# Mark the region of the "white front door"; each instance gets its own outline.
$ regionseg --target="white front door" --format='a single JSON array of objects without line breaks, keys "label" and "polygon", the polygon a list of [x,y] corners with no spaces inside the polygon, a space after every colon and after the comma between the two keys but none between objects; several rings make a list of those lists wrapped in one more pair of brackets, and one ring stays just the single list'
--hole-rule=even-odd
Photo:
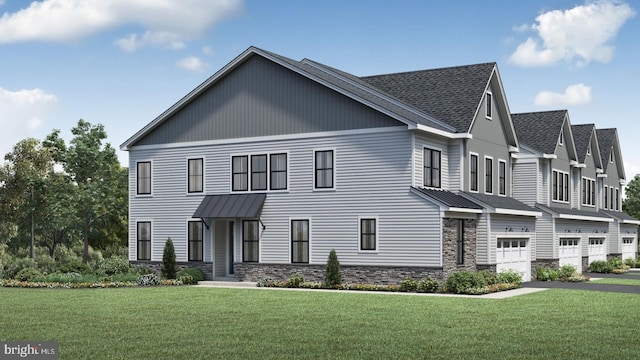
[{"label": "white front door", "polygon": [[580,274],[582,271],[582,258],[580,248],[580,238],[560,238],[559,241],[559,264],[561,268],[564,265],[574,265]]},{"label": "white front door", "polygon": [[531,263],[529,253],[529,239],[515,238],[497,238],[496,261],[497,264],[496,269],[498,273],[504,270],[512,270],[521,273],[523,277],[523,281],[531,281]]},{"label": "white front door", "polygon": [[606,261],[605,238],[589,238],[589,248],[588,252],[589,256],[589,265],[594,261]]}]

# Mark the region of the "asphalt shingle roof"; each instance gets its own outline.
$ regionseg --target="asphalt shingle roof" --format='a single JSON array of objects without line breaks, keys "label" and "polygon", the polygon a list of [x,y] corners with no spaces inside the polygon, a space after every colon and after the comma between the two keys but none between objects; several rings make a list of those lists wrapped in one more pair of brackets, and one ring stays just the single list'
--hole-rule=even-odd
[{"label": "asphalt shingle roof", "polygon": [[571,127],[577,152],[579,162],[584,163],[586,159],[587,150],[590,144],[591,137],[595,128],[595,124],[582,124],[578,125],[572,125]]},{"label": "asphalt shingle roof", "polygon": [[638,221],[638,219],[631,216],[623,212],[616,212],[604,210],[600,210],[600,212],[606,215],[615,219],[624,220]]},{"label": "asphalt shingle roof", "polygon": [[565,110],[555,110],[557,111],[533,112],[529,113],[511,114],[512,119],[519,142],[545,154],[555,154],[556,147],[559,136],[562,129],[567,111]]},{"label": "asphalt shingle roof", "polygon": [[483,209],[483,207],[466,198],[449,191],[441,190],[430,189],[420,188],[413,187],[413,189],[427,196],[432,198],[438,202],[449,207],[456,208],[478,209],[479,210]]},{"label": "asphalt shingle roof", "polygon": [[608,220],[611,218],[604,214],[597,212],[593,211],[589,211],[574,209],[563,208],[546,206],[538,203],[536,207],[547,211],[551,211],[559,214],[563,214],[579,216],[591,217],[596,218],[600,218]]},{"label": "asphalt shingle roof", "polygon": [[415,107],[456,128],[456,132],[465,132],[469,131],[478,107],[481,101],[496,64],[496,62],[416,71],[361,77],[363,81]]},{"label": "asphalt shingle roof", "polygon": [[465,196],[469,197],[487,205],[494,208],[507,209],[522,211],[529,211],[533,212],[537,211],[537,210],[515,199],[510,197],[491,195],[476,193],[467,192],[463,192]]},{"label": "asphalt shingle roof", "polygon": [[600,144],[601,155],[603,162],[603,169],[606,173],[609,162],[610,156],[614,142],[615,138],[616,130],[613,128],[609,129],[597,129],[596,132],[598,140],[599,146]]}]

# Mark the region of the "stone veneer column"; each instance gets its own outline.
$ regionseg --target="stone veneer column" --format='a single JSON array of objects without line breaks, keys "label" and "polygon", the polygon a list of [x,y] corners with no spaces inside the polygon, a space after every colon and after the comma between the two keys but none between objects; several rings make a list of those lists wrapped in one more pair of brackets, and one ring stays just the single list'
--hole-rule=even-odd
[{"label": "stone veneer column", "polygon": [[443,275],[445,279],[454,272],[463,270],[470,271],[476,271],[477,231],[476,232],[477,222],[475,219],[464,219],[464,264],[457,264],[457,221],[460,219],[452,218],[443,218],[442,238],[443,260]]}]

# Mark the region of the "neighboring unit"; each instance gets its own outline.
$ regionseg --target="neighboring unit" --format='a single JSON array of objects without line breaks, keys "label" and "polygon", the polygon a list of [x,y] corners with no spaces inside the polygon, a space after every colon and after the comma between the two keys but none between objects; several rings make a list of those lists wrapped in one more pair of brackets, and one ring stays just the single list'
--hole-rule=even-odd
[{"label": "neighboring unit", "polygon": [[298,272],[311,281],[321,281],[329,251],[335,249],[342,267],[344,282],[397,283],[407,276],[443,279],[457,270],[517,270],[529,281],[538,265],[558,266],[568,262],[584,269],[591,260],[635,255],[637,221],[621,212],[620,198],[625,179],[616,129],[596,130],[593,125],[571,126],[566,111],[511,115],[496,63],[492,63],[365,77],[357,77],[307,59],[298,62],[252,46],[120,146],[130,154],[129,254],[132,262],[155,266],[161,261],[164,242],[171,237],[180,266],[201,267],[209,278],[234,278],[253,282],[263,278],[286,278]]}]

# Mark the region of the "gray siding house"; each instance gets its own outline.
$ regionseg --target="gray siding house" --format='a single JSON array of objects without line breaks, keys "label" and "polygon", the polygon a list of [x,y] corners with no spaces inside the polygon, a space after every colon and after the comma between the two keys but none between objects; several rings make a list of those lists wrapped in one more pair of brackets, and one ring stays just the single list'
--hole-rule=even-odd
[{"label": "gray siding house", "polygon": [[[285,279],[297,272],[309,280],[321,280],[330,249],[336,249],[346,282],[397,283],[407,276],[443,279],[456,270],[515,269],[531,280],[537,264],[560,264],[559,223],[576,220],[585,233],[595,225],[598,231],[623,234],[636,245],[635,222],[614,206],[592,209],[586,217],[578,199],[564,198],[556,204],[557,183],[551,180],[559,170],[570,175],[572,187],[580,185],[580,165],[567,117],[562,125],[564,148],[541,151],[519,139],[515,118],[510,112],[496,63],[492,63],[364,77],[358,77],[307,59],[296,61],[252,46],[122,144],[129,153],[129,246],[130,262],[155,266],[161,261],[165,240],[173,239],[179,265],[203,268],[208,278],[254,281],[265,277]],[[618,190],[625,183],[617,136],[593,131],[592,151],[599,152],[600,137],[610,139],[614,161],[608,168],[593,162],[594,173],[584,174],[601,180],[617,177]],[[624,240],[608,243],[607,254],[622,256]]]}]

